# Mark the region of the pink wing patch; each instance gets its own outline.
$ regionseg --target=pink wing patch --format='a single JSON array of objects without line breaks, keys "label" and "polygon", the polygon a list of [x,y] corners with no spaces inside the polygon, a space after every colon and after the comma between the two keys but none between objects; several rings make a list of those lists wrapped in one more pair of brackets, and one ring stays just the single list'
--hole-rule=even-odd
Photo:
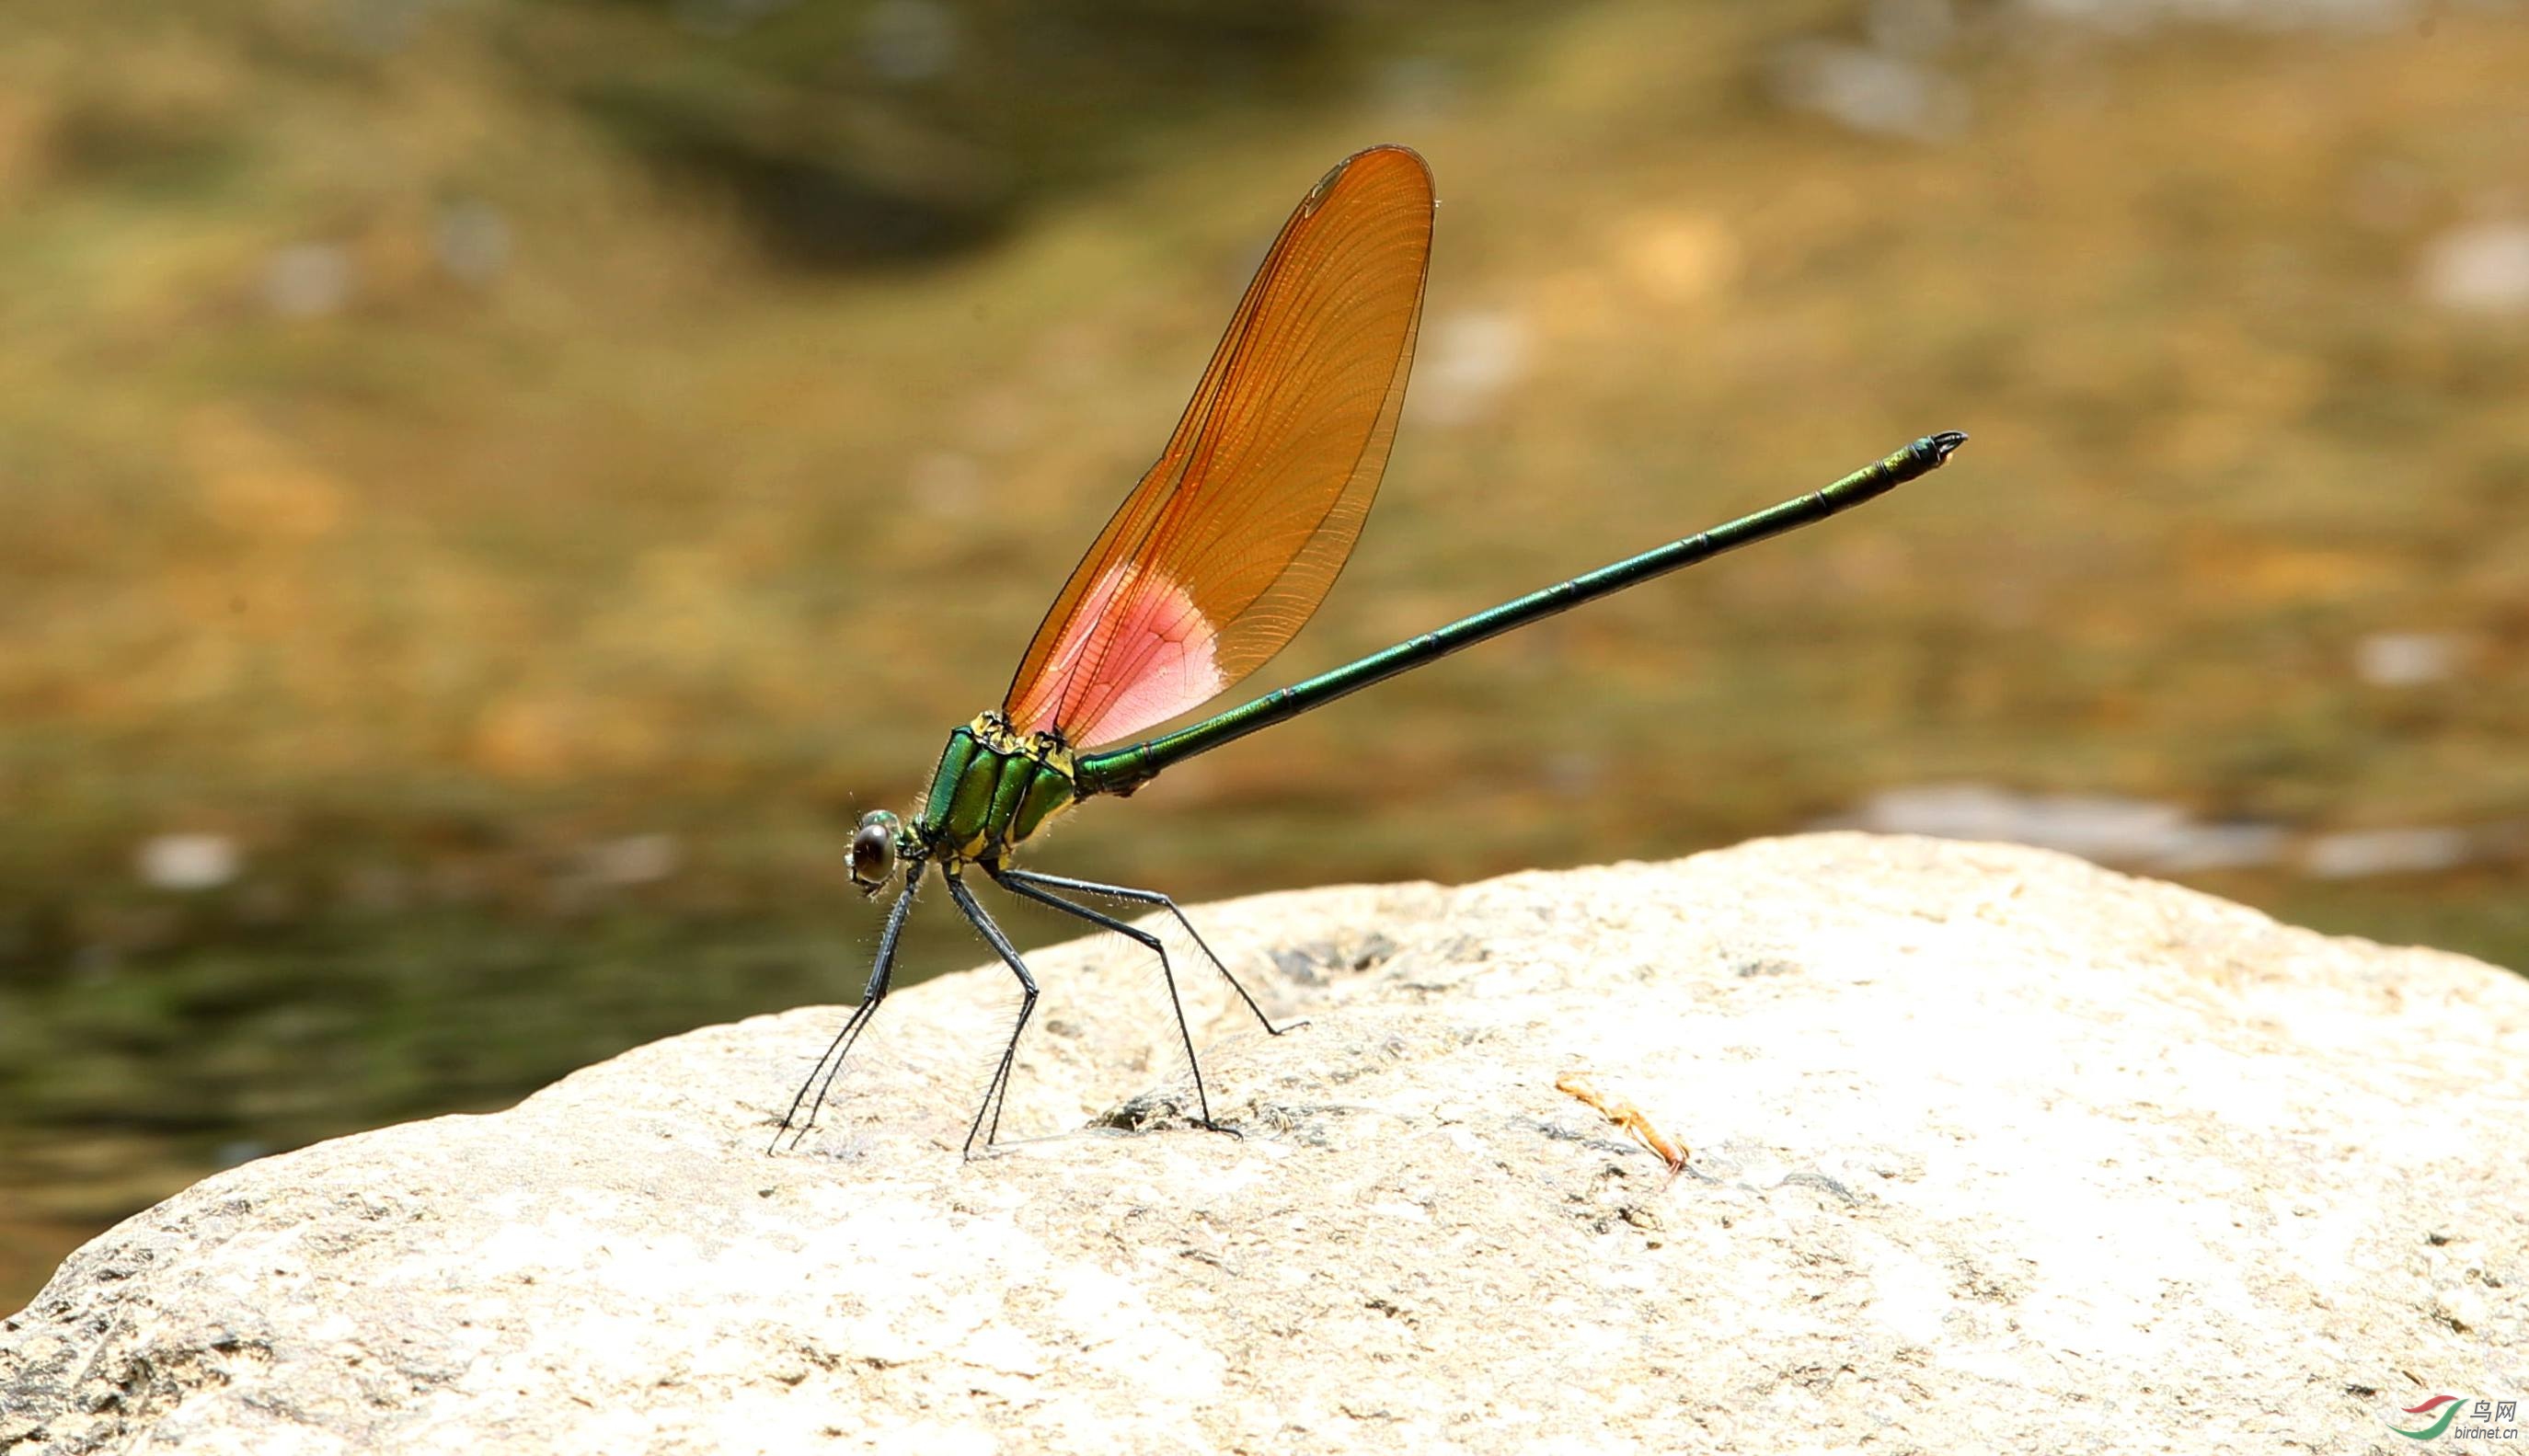
[{"label": "pink wing patch", "polygon": [[1012,711],[1012,727],[1024,734],[1059,726],[1073,745],[1088,748],[1115,741],[1187,711],[1217,695],[1226,685],[1214,658],[1215,631],[1181,586],[1150,567],[1135,568],[1128,561],[1109,569],[1078,604],[1027,701]]}]

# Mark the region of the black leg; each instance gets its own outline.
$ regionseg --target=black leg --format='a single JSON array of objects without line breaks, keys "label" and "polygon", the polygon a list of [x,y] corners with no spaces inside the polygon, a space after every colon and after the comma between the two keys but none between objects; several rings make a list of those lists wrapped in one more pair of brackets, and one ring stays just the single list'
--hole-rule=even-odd
[{"label": "black leg", "polygon": [[987,871],[1005,890],[1062,911],[1141,944],[1158,956],[1197,1091],[1202,1124],[1211,1130],[1229,1131],[1212,1120],[1199,1063],[1179,997],[1167,951],[1159,938],[1109,915],[1056,896],[1040,888],[1038,882],[1072,883],[986,864]]},{"label": "black leg", "polygon": [[[927,865],[917,859],[908,869],[903,889],[889,910],[868,983],[859,1003],[799,1089],[768,1148],[768,1155],[779,1151],[783,1134],[797,1129],[790,1142],[794,1150],[809,1130],[852,1046],[888,993],[900,935],[914,901],[916,889]],[[807,1108],[805,1118],[799,1117],[803,1103]]]},{"label": "black leg", "polygon": [[[1162,907],[1170,913],[1228,983],[1269,1035],[1279,1036],[1307,1022],[1296,1021],[1277,1029],[1265,1016],[1255,999],[1209,945],[1172,898],[1160,892],[1008,868],[993,872],[997,883],[1017,893],[1025,893],[1021,886],[1093,894],[1130,902]],[[1050,902],[1096,920],[1085,908],[1062,901]],[[1103,922],[1140,940],[1138,934],[1109,922]]]},{"label": "black leg", "polygon": [[[997,1134],[1001,1105],[1005,1105],[1007,1086],[1017,1047],[1038,998],[1038,988],[1020,956],[1002,931],[993,922],[953,869],[942,873],[949,893],[970,922],[1011,969],[1022,986],[1023,998],[1013,1030],[966,1139],[965,1157],[973,1158],[977,1135],[982,1133],[988,1151]],[[986,1113],[991,1113],[990,1131],[986,1131]]]}]

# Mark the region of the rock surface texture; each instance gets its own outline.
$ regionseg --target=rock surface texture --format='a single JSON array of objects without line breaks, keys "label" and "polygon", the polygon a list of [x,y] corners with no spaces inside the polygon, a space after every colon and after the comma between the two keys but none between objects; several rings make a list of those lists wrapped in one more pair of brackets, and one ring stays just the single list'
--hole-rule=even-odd
[{"label": "rock surface texture", "polygon": [[[0,1334],[0,1450],[240,1452],[1482,1452],[2414,1450],[2387,1422],[2431,1394],[2529,1398],[2529,981],[2457,956],[2321,938],[2201,894],[2014,847],[1824,834],[1686,859],[1434,887],[1298,891],[1196,910],[1197,924],[1273,1011],[1311,1024],[1267,1039],[1208,973],[1185,970],[1214,1108],[1243,1138],[1185,1127],[1190,1092],[1152,960],[1114,936],[1033,956],[1046,998],[1019,1060],[1002,1152],[966,1163],[957,1152],[1016,997],[997,965],[897,993],[800,1152],[767,1158],[772,1122],[843,1012],[816,1007],[690,1033],[580,1071],[501,1115],[446,1117],[331,1142],[224,1172],[94,1240]],[[1695,1150],[1681,1176],[1554,1084],[1577,1068]]]}]

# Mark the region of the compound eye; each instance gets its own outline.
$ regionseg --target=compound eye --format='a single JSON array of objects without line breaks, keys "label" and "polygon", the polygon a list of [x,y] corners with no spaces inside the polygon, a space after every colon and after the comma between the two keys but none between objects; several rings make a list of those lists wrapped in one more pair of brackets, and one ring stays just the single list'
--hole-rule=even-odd
[{"label": "compound eye", "polygon": [[865,815],[852,838],[849,853],[850,873],[854,881],[864,889],[873,890],[885,884],[894,869],[896,824],[893,815],[880,811]]}]

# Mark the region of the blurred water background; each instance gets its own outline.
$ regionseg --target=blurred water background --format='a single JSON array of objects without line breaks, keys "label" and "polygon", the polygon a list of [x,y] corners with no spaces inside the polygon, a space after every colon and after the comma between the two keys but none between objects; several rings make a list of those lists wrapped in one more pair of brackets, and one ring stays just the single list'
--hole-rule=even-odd
[{"label": "blurred water background", "polygon": [[[1206,759],[1070,821],[1034,862],[1201,899],[1275,888],[1658,857],[1825,823],[2031,840],[2230,894],[2318,927],[2529,962],[2529,14],[2518,5],[2343,0],[1824,0],[1522,5],[1473,0],[13,0],[0,19],[0,1309],[16,1308],[76,1241],[215,1166],[404,1116],[500,1105],[578,1064],[696,1024],[857,995],[876,921],[839,870],[853,817],[911,800],[949,727],[995,701],[1047,600],[1168,430],[1269,232],[1327,164],[1372,140],[1422,147],[1443,196],[1422,355],[1384,498],[1329,605],[1262,687],[1825,481],[1930,428],[1974,432],[1952,468],[1856,515],[1527,631]],[[912,976],[981,961],[952,915],[926,917]],[[1070,932],[1012,908],[1026,943]]]}]

